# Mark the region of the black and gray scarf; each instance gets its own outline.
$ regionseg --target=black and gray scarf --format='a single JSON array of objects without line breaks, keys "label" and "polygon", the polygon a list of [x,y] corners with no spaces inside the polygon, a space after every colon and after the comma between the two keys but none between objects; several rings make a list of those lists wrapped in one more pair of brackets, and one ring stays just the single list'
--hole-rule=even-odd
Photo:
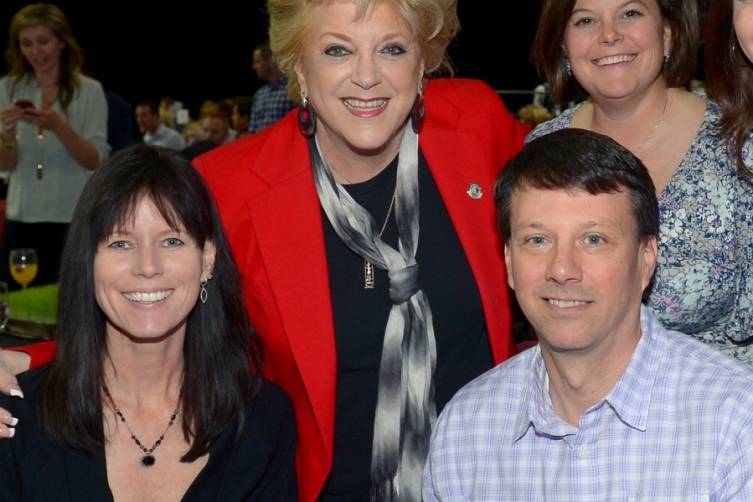
[{"label": "black and gray scarf", "polygon": [[418,137],[409,123],[405,128],[399,152],[396,186],[395,215],[399,237],[398,251],[379,238],[379,228],[372,217],[335,179],[321,153],[316,138],[310,140],[309,147],[317,191],[322,208],[339,238],[353,251],[377,267],[388,271],[390,298],[393,304],[386,325],[379,374],[379,385],[371,463],[371,501],[420,501],[422,473],[429,447],[430,435],[436,419],[433,376],[436,364],[436,344],[431,309],[427,297],[420,287],[418,265],[415,258],[419,235],[418,146]]}]

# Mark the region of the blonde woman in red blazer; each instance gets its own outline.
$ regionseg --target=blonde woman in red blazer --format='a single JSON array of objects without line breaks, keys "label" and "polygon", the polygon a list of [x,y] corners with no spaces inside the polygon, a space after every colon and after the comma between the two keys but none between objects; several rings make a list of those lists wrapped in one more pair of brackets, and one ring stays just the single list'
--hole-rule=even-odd
[{"label": "blonde woman in red blazer", "polygon": [[[196,163],[214,193],[238,263],[245,280],[245,293],[251,318],[264,344],[266,376],[283,387],[294,401],[299,429],[298,471],[300,500],[314,501],[331,469],[335,422],[336,350],[320,205],[315,188],[305,139],[299,131],[295,115],[291,114],[267,131],[200,158]],[[481,296],[486,324],[495,364],[512,355],[511,323],[504,267],[495,225],[492,191],[494,178],[503,164],[521,147],[524,132],[489,87],[478,81],[451,79],[429,81],[425,95],[426,117],[420,137],[420,146],[465,252]],[[476,199],[467,194],[473,184],[479,185],[481,197]]]},{"label": "blonde woman in red blazer", "polygon": [[[294,2],[295,9],[281,9],[282,0],[268,0],[271,42],[281,68],[291,77],[291,94],[301,97],[301,107],[270,128],[213,151],[195,161],[217,201],[244,283],[247,306],[264,348],[265,376],[277,383],[293,398],[299,435],[297,461],[300,500],[420,500],[420,476],[434,417],[455,389],[513,353],[510,312],[504,266],[495,224],[492,190],[495,175],[522,144],[525,131],[486,84],[474,80],[448,79],[428,80],[423,76],[443,65],[446,46],[457,31],[456,0],[364,2],[364,11],[351,2]],[[387,188],[376,212],[347,205],[346,198],[368,197],[363,188],[375,183]],[[367,381],[360,395],[349,357],[371,359]],[[369,294],[378,299],[373,318],[368,299],[364,313],[349,310]],[[377,317],[377,345],[369,327]],[[341,264],[349,260],[356,265],[352,274]],[[343,294],[342,285],[353,286],[354,295]],[[348,333],[342,333],[343,319],[351,323]],[[421,188],[420,201],[408,187]],[[480,357],[466,362],[465,353]]]}]

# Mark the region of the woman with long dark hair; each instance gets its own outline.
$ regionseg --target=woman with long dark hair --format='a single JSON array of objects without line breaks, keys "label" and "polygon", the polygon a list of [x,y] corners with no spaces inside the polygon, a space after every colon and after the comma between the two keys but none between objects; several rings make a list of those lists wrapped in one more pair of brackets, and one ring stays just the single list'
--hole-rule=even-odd
[{"label": "woman with long dark hair", "polygon": [[239,277],[213,202],[198,173],[175,152],[140,145],[117,153],[95,174],[83,192],[72,222],[62,260],[56,355],[52,363],[19,376],[25,400],[2,398],[0,405],[11,411],[21,426],[13,441],[0,441],[0,497],[3,501],[38,499],[75,500],[294,500],[296,491],[294,467],[295,431],[292,407],[282,391],[260,378],[261,355],[242,300]]}]

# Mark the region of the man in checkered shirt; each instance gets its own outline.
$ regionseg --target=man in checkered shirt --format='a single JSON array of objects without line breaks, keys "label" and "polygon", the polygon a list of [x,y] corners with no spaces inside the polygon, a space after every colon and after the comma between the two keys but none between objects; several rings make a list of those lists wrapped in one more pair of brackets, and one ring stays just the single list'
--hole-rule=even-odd
[{"label": "man in checkered shirt", "polygon": [[289,96],[287,90],[288,78],[279,69],[269,45],[265,43],[256,47],[253,53],[253,63],[252,67],[258,78],[266,82],[253,96],[251,110],[249,131],[254,133],[276,122],[297,105]]},{"label": "man in checkered shirt", "polygon": [[539,344],[496,367],[461,389],[444,409],[436,425],[424,477],[424,501],[752,501],[753,492],[753,369],[683,334],[664,329],[640,300],[650,283],[657,260],[658,209],[654,186],[642,162],[610,138],[580,129],[567,129],[536,139],[508,164],[498,179],[495,194],[510,285],[539,339]]}]

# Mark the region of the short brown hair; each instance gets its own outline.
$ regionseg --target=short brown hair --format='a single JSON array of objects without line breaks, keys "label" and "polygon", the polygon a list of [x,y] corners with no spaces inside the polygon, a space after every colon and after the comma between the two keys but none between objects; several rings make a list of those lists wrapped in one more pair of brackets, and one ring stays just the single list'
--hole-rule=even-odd
[{"label": "short brown hair", "polygon": [[[364,17],[379,1],[389,1],[417,36],[426,67],[426,72],[430,73],[441,68],[452,70],[445,50],[459,29],[459,21],[457,15],[457,0],[354,0],[357,7],[357,18]],[[327,4],[333,0],[266,0],[270,19],[269,36],[270,46],[277,60],[279,68],[289,77],[288,92],[293,99],[299,99],[300,87],[294,68],[301,58],[304,41],[308,33],[312,10],[318,6]]]},{"label": "short brown hair", "polygon": [[[569,75],[565,67],[564,35],[577,0],[545,0],[542,10],[531,54],[531,62],[547,80],[553,98],[558,104],[586,95],[585,91],[573,76]],[[663,20],[670,27],[672,52],[668,62],[664,65],[663,72],[669,87],[684,85],[694,75],[697,62],[697,50],[699,35],[698,8],[696,0],[655,0],[658,6]]]},{"label": "short brown hair", "polygon": [[494,199],[497,212],[498,228],[503,239],[508,242],[511,237],[511,207],[515,191],[530,188],[549,190],[583,190],[593,195],[626,191],[630,199],[632,214],[636,223],[638,239],[642,241],[659,234],[659,211],[655,187],[646,167],[638,157],[608,136],[579,128],[566,128],[542,136],[530,142],[514,157],[510,159],[497,178],[494,188]]}]

